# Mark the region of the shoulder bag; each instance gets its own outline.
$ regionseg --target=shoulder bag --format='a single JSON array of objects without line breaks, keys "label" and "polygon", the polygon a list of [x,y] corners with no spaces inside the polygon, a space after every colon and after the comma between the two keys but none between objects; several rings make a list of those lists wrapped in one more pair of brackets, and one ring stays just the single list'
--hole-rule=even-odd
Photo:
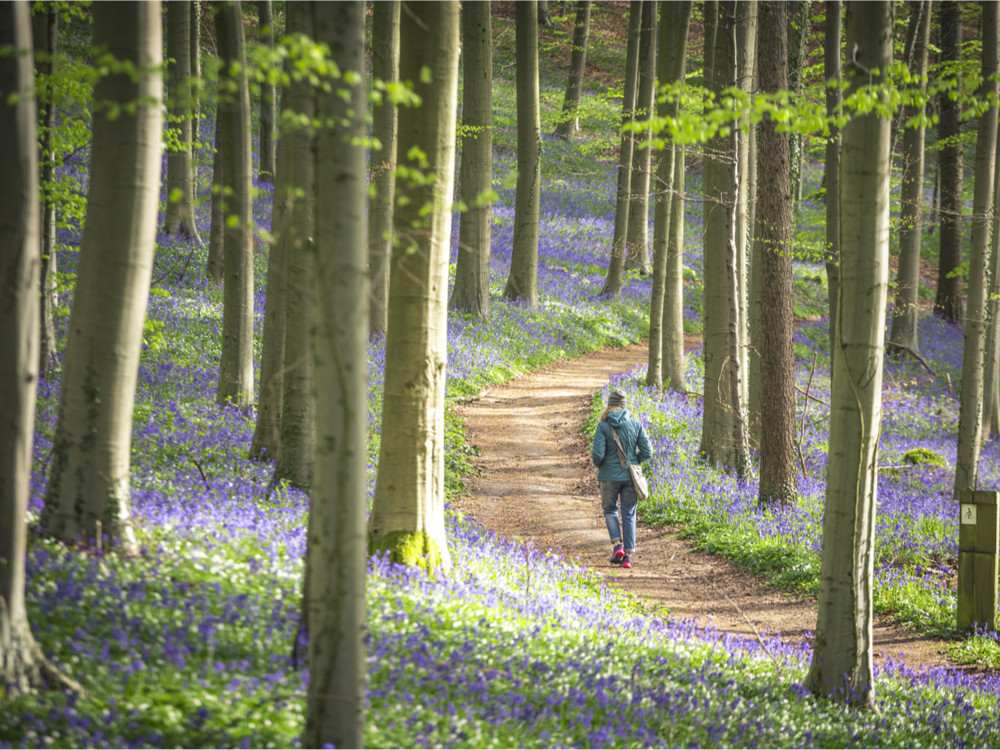
[{"label": "shoulder bag", "polygon": [[619,452],[619,461],[624,468],[627,464],[634,490],[639,501],[645,500],[648,496],[648,482],[643,473],[641,465],[631,463],[628,459],[623,449],[616,431],[614,427],[609,424],[611,430]]}]

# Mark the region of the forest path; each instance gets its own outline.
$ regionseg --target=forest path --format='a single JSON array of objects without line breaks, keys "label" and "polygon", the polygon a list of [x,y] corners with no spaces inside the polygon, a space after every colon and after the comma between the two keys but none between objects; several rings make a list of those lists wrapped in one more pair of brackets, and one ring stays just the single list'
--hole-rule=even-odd
[{"label": "forest path", "polygon": [[[693,550],[693,542],[679,538],[674,530],[639,525],[632,570],[609,565],[611,548],[600,505],[596,471],[590,460],[590,447],[580,432],[594,392],[603,387],[611,375],[632,369],[648,360],[645,343],[622,349],[601,350],[571,361],[562,361],[483,392],[458,408],[466,423],[467,441],[479,449],[478,475],[468,480],[469,495],[455,501],[455,508],[508,538],[518,537],[540,549],[557,551],[598,573],[623,590],[668,608],[670,616],[751,638],[766,634],[795,642],[810,638],[816,622],[817,601],[782,592],[745,572],[723,558]],[[877,619],[875,626],[876,661],[901,658],[912,667],[949,665],[940,642]]]}]

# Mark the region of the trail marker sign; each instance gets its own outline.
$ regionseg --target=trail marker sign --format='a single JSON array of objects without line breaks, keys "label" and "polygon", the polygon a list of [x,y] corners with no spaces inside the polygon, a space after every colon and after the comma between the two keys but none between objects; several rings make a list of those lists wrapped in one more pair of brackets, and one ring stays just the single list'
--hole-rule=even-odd
[{"label": "trail marker sign", "polygon": [[968,491],[960,492],[960,505],[957,610],[957,630],[962,631],[971,630],[977,623],[994,631],[997,625],[997,589],[1000,570],[1000,527],[998,523],[998,500],[1000,493],[993,491]]}]

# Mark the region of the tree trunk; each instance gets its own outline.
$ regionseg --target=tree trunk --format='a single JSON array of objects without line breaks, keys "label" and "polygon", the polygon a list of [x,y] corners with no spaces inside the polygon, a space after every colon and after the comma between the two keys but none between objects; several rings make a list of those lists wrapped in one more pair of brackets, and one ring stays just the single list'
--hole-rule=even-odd
[{"label": "tree trunk", "polygon": [[[370,198],[368,218],[368,247],[371,282],[371,294],[368,330],[369,336],[385,335],[387,327],[387,304],[392,246],[392,224],[395,183],[397,124],[397,107],[385,97],[381,102],[373,105],[372,136],[381,144],[377,150],[373,148],[370,171],[375,194]],[[372,5],[372,74],[374,78],[388,83],[398,81],[400,20],[400,0],[386,0]]]},{"label": "tree trunk", "polygon": [[[315,276],[312,244],[314,235],[313,156],[313,137],[309,127],[289,127],[280,133],[278,164],[287,156],[287,182],[278,182],[275,194],[275,224],[278,244],[283,245],[286,258],[287,276],[284,360],[282,388],[281,436],[273,482],[284,481],[298,488],[309,489],[312,481],[315,440],[315,417],[313,365],[310,350],[310,338],[315,300],[312,280]],[[291,77],[281,103],[300,120],[311,122],[315,116],[312,89],[308,81]],[[289,2],[286,7],[286,30],[288,34],[312,35],[311,2]]]},{"label": "tree trunk", "polygon": [[[954,324],[962,320],[962,275],[959,271],[962,261],[962,184],[963,162],[961,135],[960,105],[945,92],[939,95],[939,112],[938,139],[943,145],[939,153],[940,187],[939,242],[939,266],[934,312]],[[962,12],[960,3],[950,0],[943,0],[940,9],[940,34],[941,60],[945,63],[956,63],[960,60],[962,40]]]},{"label": "tree trunk", "polygon": [[983,420],[981,434],[981,440],[1000,438],[1000,143],[998,143],[997,156],[994,172],[994,194],[993,213],[991,219],[992,226],[987,316],[988,324],[984,376]]},{"label": "tree trunk", "polygon": [[[197,147],[200,143],[200,101],[201,79],[201,56],[200,52],[201,38],[201,13],[199,0],[186,0],[189,8],[191,33],[190,56],[190,71],[196,86],[193,92],[190,115],[191,121],[192,143]],[[197,149],[194,153],[195,167],[195,186],[197,191],[198,180],[197,171]]]},{"label": "tree trunk", "polygon": [[[900,203],[900,248],[894,309],[891,333],[891,343],[914,352],[918,351],[918,300],[922,226],[922,208],[924,173],[925,128],[922,123],[915,127],[907,127],[903,135],[902,176]],[[926,89],[926,79],[930,20],[930,2],[910,2],[910,23],[913,42],[911,74],[918,77],[914,87],[922,91]],[[902,116],[904,122],[923,114],[923,107],[906,107]]]},{"label": "tree trunk", "polygon": [[[839,227],[839,187],[840,133],[835,125],[831,125],[831,132],[826,142],[824,174],[825,188],[825,264],[828,287],[828,301],[829,315],[828,324],[832,363],[832,349],[835,338],[839,277],[840,242]],[[841,70],[842,0],[828,0],[825,4],[826,10],[824,64],[824,74],[826,81],[826,114],[831,117],[840,111],[842,100],[840,85],[842,75]]]},{"label": "tree trunk", "polygon": [[[747,241],[749,233],[747,222],[750,202],[749,181],[750,131],[753,127],[749,117],[743,117],[739,124],[737,155],[737,198],[735,218],[736,228],[736,254],[739,314],[737,350],[739,361],[742,404],[747,405],[749,394],[749,298],[749,270]],[[751,95],[755,88],[757,19],[758,3],[737,3],[736,42],[737,65],[736,84],[743,91]]]},{"label": "tree trunk", "polygon": [[649,194],[651,159],[649,122],[654,104],[656,69],[657,3],[645,2],[642,11],[638,73],[639,83],[636,97],[635,118],[637,122],[648,123],[642,133],[632,133],[633,147],[630,183],[630,201],[626,241],[627,250],[624,268],[637,270],[644,275],[651,272],[649,253]]},{"label": "tree trunk", "polygon": [[[671,142],[657,156],[657,184],[655,194],[653,272],[649,325],[649,354],[646,385],[661,387],[664,383],[676,389],[678,376],[683,390],[683,305],[682,250],[680,246],[671,247],[674,218],[672,208],[678,193],[675,182],[678,171],[674,165],[683,162],[683,146]],[[685,55],[692,2],[678,2],[664,5],[658,35],[657,77],[661,85],[670,85],[684,79]],[[677,101],[662,101],[656,106],[659,117],[676,117],[679,106]]]},{"label": "tree trunk", "polygon": [[[737,235],[739,183],[741,177],[738,173],[738,129],[734,128],[728,134],[710,139],[705,167],[706,218],[704,240],[704,335],[705,373],[703,425],[700,452],[712,465],[734,470],[739,477],[744,475],[748,454],[744,392],[741,380],[745,374],[739,349],[743,312],[739,289],[739,253],[736,245]],[[720,2],[715,49],[712,55],[712,90],[718,98],[726,88],[735,86],[737,75],[737,3]]]},{"label": "tree trunk", "polygon": [[[274,183],[276,171],[275,142],[275,86],[266,75],[260,86],[260,123],[258,173],[260,181]],[[271,0],[257,0],[259,43],[273,51],[274,43],[274,24]]]},{"label": "tree trunk", "polygon": [[[620,293],[627,250],[627,236],[631,189],[630,185],[632,173],[631,169],[634,137],[631,132],[622,132],[620,140],[616,198],[616,208],[612,246],[607,275],[601,294],[615,296]],[[623,126],[633,119],[637,96],[641,21],[643,0],[631,0],[629,8],[629,21],[626,56],[625,81],[621,120]]]},{"label": "tree trunk", "polygon": [[537,305],[538,246],[540,210],[541,151],[539,92],[538,41],[535,0],[524,0],[515,4],[516,46],[518,174],[516,188],[514,229],[511,266],[504,294],[506,298],[525,302],[530,308]]},{"label": "tree trunk", "polygon": [[[796,98],[801,97],[804,86],[804,72],[806,49],[810,28],[810,1],[800,0],[791,7],[788,16],[788,73],[789,89],[795,94]],[[802,183],[801,170],[803,158],[803,138],[801,134],[793,133],[790,138],[793,200],[795,206],[801,201],[802,191]]]},{"label": "tree trunk", "polygon": [[137,548],[131,520],[129,470],[134,397],[155,242],[160,175],[162,30],[159,2],[95,3],[94,8],[94,43],[144,71],[135,78],[126,73],[106,75],[95,85],[92,151],[86,223],[83,234],[65,357],[61,396],[42,525],[52,535],[67,540],[94,539],[99,529],[129,554]]},{"label": "tree trunk", "polygon": [[589,33],[589,21],[591,5],[590,0],[577,0],[570,67],[561,116],[554,135],[571,141],[580,133],[578,111],[584,77]]},{"label": "tree trunk", "polygon": [[492,191],[492,36],[489,2],[465,2],[462,13],[463,61],[463,78],[464,82],[462,154],[460,173],[460,196],[467,209],[460,215],[459,244],[455,283],[449,302],[449,308],[470,313],[484,319],[489,318],[489,296],[492,212],[489,197]]},{"label": "tree trunk", "polygon": [[56,178],[53,145],[53,133],[55,126],[55,104],[51,84],[57,42],[59,11],[57,4],[49,3],[34,12],[32,20],[36,75],[40,83],[45,82],[45,87],[35,84],[41,95],[37,96],[38,120],[41,130],[39,142],[39,158],[42,195],[40,209],[41,263],[39,376],[44,379],[58,369],[57,347],[53,315],[58,304],[57,279],[56,214],[55,204],[48,193]]},{"label": "tree trunk", "polygon": [[335,122],[337,127],[320,128],[315,137],[315,187],[317,204],[329,208],[316,215],[314,288],[316,301],[312,347],[317,384],[315,478],[312,486],[307,547],[307,585],[309,648],[309,678],[303,746],[364,747],[367,664],[365,637],[366,610],[367,376],[367,332],[369,277],[367,268],[365,102],[364,52],[365,6],[363,2],[313,3],[316,40],[329,46],[333,61],[344,71],[361,73],[354,84],[346,87],[343,79],[330,79],[331,89],[316,93],[316,112],[320,123]]},{"label": "tree trunk", "polygon": [[223,285],[224,269],[224,243],[225,207],[223,168],[223,144],[221,108],[221,102],[217,96],[217,107],[214,138],[214,149],[212,174],[210,230],[206,274],[216,286]]},{"label": "tree trunk", "polygon": [[[422,107],[402,110],[399,116],[399,154],[408,154],[418,148],[425,155],[428,167],[422,171],[435,178],[424,186],[400,183],[396,188],[409,200],[398,208],[393,222],[404,252],[394,253],[390,287],[389,329],[387,334],[383,418],[390,414],[394,428],[382,432],[374,497],[369,524],[370,552],[388,551],[392,559],[399,563],[449,569],[451,565],[444,525],[444,407],[447,312],[445,304],[453,191],[458,55],[458,3],[426,2],[409,7],[420,18],[401,34],[400,79],[420,81],[419,71],[430,68],[432,84],[417,82],[413,88],[423,101]],[[534,4],[518,4],[517,12],[523,15],[525,5],[534,29]]]},{"label": "tree trunk", "polygon": [[978,120],[974,190],[967,306],[966,310],[960,411],[954,494],[956,498],[962,490],[977,490],[983,403],[983,373],[987,307],[986,290],[992,220],[994,176],[997,142],[998,112],[996,102],[1000,92],[996,78],[1000,68],[998,64],[998,46],[1000,42],[998,7],[996,0],[987,0],[982,7],[982,83],[977,93],[979,100],[993,102]]},{"label": "tree trunk", "polygon": [[[761,323],[759,344],[761,379],[761,408],[759,505],[793,502],[796,493],[794,457],[795,413],[795,381],[793,348],[792,269],[793,252],[791,171],[789,133],[778,131],[775,121],[768,117],[759,124],[759,195],[757,235],[760,241],[761,275]],[[760,90],[764,95],[788,89],[787,71],[786,4],[778,0],[759,4],[759,47],[768,51],[760,60]]]},{"label": "tree trunk", "polygon": [[254,236],[251,207],[252,179],[250,108],[241,6],[238,0],[220,3],[216,17],[216,26],[227,91],[220,92],[219,113],[222,142],[222,168],[225,197],[225,217],[223,262],[224,278],[223,328],[217,399],[220,404],[231,403],[245,409],[251,404],[254,392],[253,346],[254,298],[253,252]]},{"label": "tree trunk", "polygon": [[[881,419],[881,389],[888,274],[890,166],[890,119],[870,113],[856,116],[843,128],[841,154],[841,261],[839,318],[833,350],[829,454],[823,527],[818,616],[807,686],[815,693],[864,707],[874,703],[872,624],[874,542],[877,482],[877,448]],[[889,2],[847,3],[846,26],[849,94],[872,81],[871,69],[887,70],[892,60],[892,6]]]},{"label": "tree trunk", "polygon": [[671,199],[667,257],[666,280],[664,287],[663,322],[661,327],[663,383],[674,391],[684,392],[686,388],[684,350],[684,313],[683,294],[684,266],[683,262],[685,215],[685,186],[686,178],[685,147],[678,145],[674,161],[673,195]]},{"label": "tree trunk", "polygon": [[191,104],[192,94],[190,60],[191,30],[189,9],[183,2],[167,3],[167,56],[173,60],[168,65],[168,101],[171,120],[170,126],[179,129],[177,150],[170,150],[167,155],[167,200],[163,230],[166,235],[177,234],[188,237],[201,244],[194,216],[194,187],[192,155]]}]

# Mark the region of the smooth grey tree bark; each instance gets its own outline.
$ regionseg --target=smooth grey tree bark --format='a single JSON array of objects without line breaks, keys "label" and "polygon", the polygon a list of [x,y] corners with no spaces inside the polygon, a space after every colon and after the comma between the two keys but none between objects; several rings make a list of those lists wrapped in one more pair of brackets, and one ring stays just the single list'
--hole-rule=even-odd
[{"label": "smooth grey tree bark", "polygon": [[[631,165],[634,146],[634,134],[623,130],[620,140],[616,194],[616,210],[610,258],[602,295],[618,296],[621,288],[626,256],[632,173]],[[625,78],[621,120],[623,126],[633,119],[637,97],[640,41],[643,0],[631,0],[629,7],[629,25],[627,35]]]},{"label": "smooth grey tree bark", "polygon": [[649,121],[653,110],[656,78],[657,3],[647,2],[642,5],[638,73],[639,79],[636,96],[635,119],[637,124],[645,123],[642,133],[632,133],[633,143],[630,184],[630,202],[628,213],[625,268],[637,270],[643,274],[649,274],[651,270],[649,251],[649,195],[651,158]]},{"label": "smooth grey tree bark", "polygon": [[514,230],[511,266],[504,292],[506,299],[522,301],[532,308],[537,305],[538,249],[540,212],[541,168],[541,133],[539,95],[537,0],[523,0],[515,5],[518,172],[516,185]]},{"label": "smooth grey tree bark", "polygon": [[[258,176],[261,181],[273,183],[276,174],[275,138],[276,134],[275,117],[276,113],[275,86],[266,75],[260,87],[259,143],[258,164]],[[273,49],[275,32],[271,0],[257,0],[258,24],[258,42],[269,49]]]},{"label": "smooth grey tree bark", "polygon": [[994,171],[994,196],[989,274],[988,309],[987,315],[988,323],[984,376],[984,395],[981,440],[1000,438],[1000,132],[998,132],[997,158]]},{"label": "smooth grey tree bark", "polygon": [[206,274],[216,286],[223,285],[224,271],[224,247],[225,203],[223,173],[223,149],[222,118],[220,112],[221,101],[217,95],[216,119],[213,139],[214,147],[212,175],[209,241],[207,257]]},{"label": "smooth grey tree bark", "polygon": [[[313,185],[314,181],[313,136],[310,127],[296,127],[290,121],[281,129],[278,153],[279,166],[287,155],[287,173],[276,187],[274,224],[277,228],[277,242],[283,246],[286,258],[287,280],[280,444],[272,482],[284,481],[300,489],[310,489],[312,480],[315,445],[315,410],[313,364],[310,352],[310,332],[313,326],[313,309],[315,305],[313,248],[315,203]],[[286,108],[298,120],[311,123],[315,112],[312,89],[307,78],[295,75],[290,61],[285,64],[289,74],[289,84],[282,96],[282,110]],[[286,5],[286,33],[312,36],[312,3],[293,0]]]},{"label": "smooth grey tree bark", "polygon": [[[736,246],[740,187],[738,129],[732,128],[729,133],[711,138],[706,148],[705,179],[706,218],[704,233],[704,285],[703,320],[705,365],[704,407],[700,452],[712,465],[729,469],[742,477],[747,468],[748,442],[743,381],[745,358],[740,351],[743,309],[739,286],[739,250]],[[737,3],[720,2],[712,62],[711,90],[718,96],[737,83]]]},{"label": "smooth grey tree bark", "polygon": [[[183,0],[189,8],[191,31],[190,58],[190,71],[195,87],[191,103],[191,120],[192,142],[197,146],[200,142],[201,61],[201,13],[199,0]],[[197,149],[194,154],[196,163],[195,172],[195,181],[197,187]]]},{"label": "smooth grey tree bark", "polygon": [[[374,553],[386,551],[397,563],[449,570],[451,565],[444,524],[444,399],[447,347],[446,295],[454,172],[459,22],[458,3],[447,2],[414,3],[409,9],[419,21],[405,27],[401,35],[400,79],[414,81],[414,90],[424,102],[420,108],[406,108],[399,113],[399,154],[408,154],[418,148],[426,157],[425,175],[434,178],[420,185],[400,178],[396,190],[408,200],[395,211],[394,223],[402,251],[394,254],[390,285],[389,329],[387,334],[383,415],[391,415],[393,429],[382,431],[374,496],[368,528],[369,550]],[[423,83],[419,74],[426,66],[432,83]],[[529,7],[531,25],[535,27],[534,3]]]},{"label": "smooth grey tree bark", "polygon": [[[829,451],[821,559],[818,616],[810,667],[805,683],[812,692],[859,706],[873,706],[874,694],[872,624],[873,620],[874,541],[876,512],[878,439],[881,422],[881,392],[888,276],[891,119],[870,113],[854,116],[842,130],[840,195],[841,223],[840,303],[833,351]],[[892,60],[892,5],[888,2],[847,3],[845,72],[849,95],[860,86],[881,81],[870,73],[873,69],[887,70]]]},{"label": "smooth grey tree bark", "polygon": [[[745,407],[749,401],[749,359],[750,341],[749,322],[750,264],[748,242],[750,231],[747,223],[751,205],[757,196],[750,197],[749,188],[751,131],[754,127],[749,116],[744,116],[738,123],[740,129],[737,142],[737,199],[735,219],[736,225],[736,247],[737,281],[740,325],[738,329],[737,353],[740,359],[739,366],[741,371],[742,401]],[[756,64],[756,51],[758,3],[737,3],[736,42],[737,68],[736,83],[739,89],[750,94],[754,91]]]},{"label": "smooth grey tree bark", "polygon": [[466,207],[460,217],[459,242],[455,284],[449,302],[449,308],[469,313],[483,319],[489,318],[491,234],[492,212],[489,196],[492,192],[492,36],[489,2],[470,0],[463,5],[461,23],[462,27],[463,77],[464,86],[462,152],[459,186],[461,199]]},{"label": "smooth grey tree bark", "polygon": [[164,234],[179,235],[190,238],[200,245],[201,241],[196,224],[194,212],[194,189],[191,116],[191,103],[193,96],[190,62],[191,30],[191,13],[184,2],[167,3],[167,55],[171,60],[168,64],[168,105],[171,118],[170,127],[179,129],[179,150],[170,150],[167,155],[167,201],[163,228]]},{"label": "smooth grey tree bark", "polygon": [[591,4],[590,0],[578,0],[575,4],[575,17],[570,66],[560,119],[554,134],[566,140],[573,140],[580,132],[578,112],[585,69],[587,49],[589,37],[589,23]]},{"label": "smooth grey tree bark", "polygon": [[[395,178],[397,127],[397,108],[383,93],[383,100],[372,107],[372,135],[379,145],[377,149],[373,147],[370,170],[375,193],[370,199],[368,219],[368,247],[371,282],[371,299],[369,309],[369,336],[378,335],[384,336],[387,328],[387,305],[392,245],[392,220],[395,189]],[[390,83],[398,80],[400,20],[400,0],[386,0],[372,5],[372,73],[375,79]]]},{"label": "smooth grey tree bark", "polygon": [[[658,153],[654,210],[653,270],[650,303],[649,334],[649,353],[646,380],[647,385],[659,387],[666,385],[674,389],[684,390],[683,347],[683,276],[682,245],[671,245],[675,221],[679,221],[683,230],[683,213],[675,217],[672,209],[680,194],[675,183],[678,173],[676,165],[683,164],[683,145],[671,141]],[[687,40],[692,6],[692,2],[678,2],[664,5],[658,32],[657,76],[661,86],[675,84],[684,79]],[[657,114],[661,117],[676,117],[679,107],[678,101],[662,101],[657,104]]]},{"label": "smooth grey tree bark", "polygon": [[962,379],[954,494],[956,498],[962,490],[978,490],[978,479],[983,403],[983,377],[985,338],[987,327],[987,276],[990,260],[990,234],[992,227],[993,196],[998,122],[997,98],[1000,94],[997,79],[1000,68],[998,61],[998,47],[1000,43],[1000,19],[997,0],[988,0],[982,4],[981,26],[982,44],[982,79],[977,98],[991,103],[978,119],[973,204],[964,338]]},{"label": "smooth grey tree bark", "polygon": [[254,388],[253,348],[254,286],[253,261],[254,234],[251,204],[252,194],[250,104],[241,5],[239,0],[228,0],[219,4],[216,18],[219,52],[226,75],[220,83],[219,114],[222,143],[222,168],[225,214],[223,253],[223,313],[222,342],[217,397],[219,404],[231,403],[245,409],[252,403]]},{"label": "smooth grey tree bark", "polygon": [[[805,82],[805,66],[807,43],[810,32],[811,20],[811,3],[807,0],[797,0],[787,12],[788,28],[788,72],[789,88],[797,96],[801,96]],[[793,200],[796,206],[802,199],[802,179],[801,175],[803,159],[803,135],[793,133],[790,138]]]},{"label": "smooth grey tree bark", "polygon": [[[925,127],[922,123],[914,127],[907,127],[903,133],[902,148],[902,172],[900,194],[900,248],[890,343],[900,350],[918,352],[918,298],[922,227],[922,208],[924,172]],[[908,2],[913,46],[909,71],[917,78],[914,87],[921,91],[926,90],[926,82],[930,21],[932,0],[925,2]],[[923,107],[905,107],[902,116],[903,122],[923,115]]]},{"label": "smooth grey tree bark", "polygon": [[309,641],[309,678],[303,746],[364,747],[367,664],[365,636],[366,611],[367,373],[368,270],[366,200],[366,98],[364,70],[365,2],[312,3],[316,41],[327,44],[340,70],[360,73],[352,84],[344,78],[331,80],[329,90],[316,91],[316,111],[319,122],[336,124],[319,128],[315,137],[315,191],[317,204],[326,208],[316,214],[314,294],[316,299],[312,348],[316,378],[316,447],[308,529],[306,589]]},{"label": "smooth grey tree bark", "polygon": [[[963,319],[963,278],[958,271],[962,263],[963,181],[963,153],[961,139],[962,130],[960,105],[949,96],[947,91],[939,95],[938,139],[942,144],[939,154],[940,197],[939,204],[939,259],[937,289],[934,306],[934,313],[956,324]],[[960,61],[963,37],[961,4],[953,0],[942,0],[939,11],[940,23],[939,41],[941,62],[953,65],[948,74],[958,78],[960,73],[954,67]]]},{"label": "smooth grey tree bark", "polygon": [[59,9],[53,2],[33,10],[32,19],[33,48],[35,52],[36,96],[39,130],[39,155],[41,190],[40,221],[41,253],[40,333],[39,376],[44,379],[58,369],[56,337],[53,314],[58,304],[57,283],[58,256],[56,242],[56,205],[47,192],[55,179],[55,157],[53,149],[53,137],[55,125],[55,104],[53,91],[49,84],[54,68],[54,58],[57,46]]},{"label": "smooth grey tree bark", "polygon": [[[828,323],[832,363],[832,348],[835,337],[839,280],[840,239],[839,232],[839,166],[841,137],[837,125],[831,125],[831,131],[826,141],[824,157],[825,207],[825,242],[824,259],[827,279],[829,319]],[[824,75],[826,82],[825,104],[828,117],[832,117],[841,110],[842,94],[840,86],[842,78],[841,62],[842,46],[842,0],[828,0],[825,4],[824,61]]]},{"label": "smooth grey tree bark", "polygon": [[[795,383],[793,341],[792,276],[793,248],[791,164],[790,138],[788,132],[779,132],[777,122],[766,116],[759,127],[758,201],[756,234],[760,244],[761,280],[760,295],[761,323],[759,344],[761,382],[760,475],[758,501],[761,506],[775,502],[786,504],[794,500],[796,491],[794,459],[795,415]],[[764,95],[788,89],[786,6],[784,2],[770,0],[759,4],[758,46],[767,52],[759,61],[760,90]]]},{"label": "smooth grey tree bark", "polygon": [[94,44],[106,47],[115,58],[132,64],[140,72],[135,77],[123,72],[106,75],[95,84],[92,150],[87,208],[65,354],[63,380],[48,483],[41,523],[50,535],[66,540],[94,539],[100,533],[106,535],[105,547],[119,546],[129,554],[138,550],[131,520],[129,476],[133,405],[155,242],[160,177],[162,37],[160,4],[156,2],[94,3]]}]

